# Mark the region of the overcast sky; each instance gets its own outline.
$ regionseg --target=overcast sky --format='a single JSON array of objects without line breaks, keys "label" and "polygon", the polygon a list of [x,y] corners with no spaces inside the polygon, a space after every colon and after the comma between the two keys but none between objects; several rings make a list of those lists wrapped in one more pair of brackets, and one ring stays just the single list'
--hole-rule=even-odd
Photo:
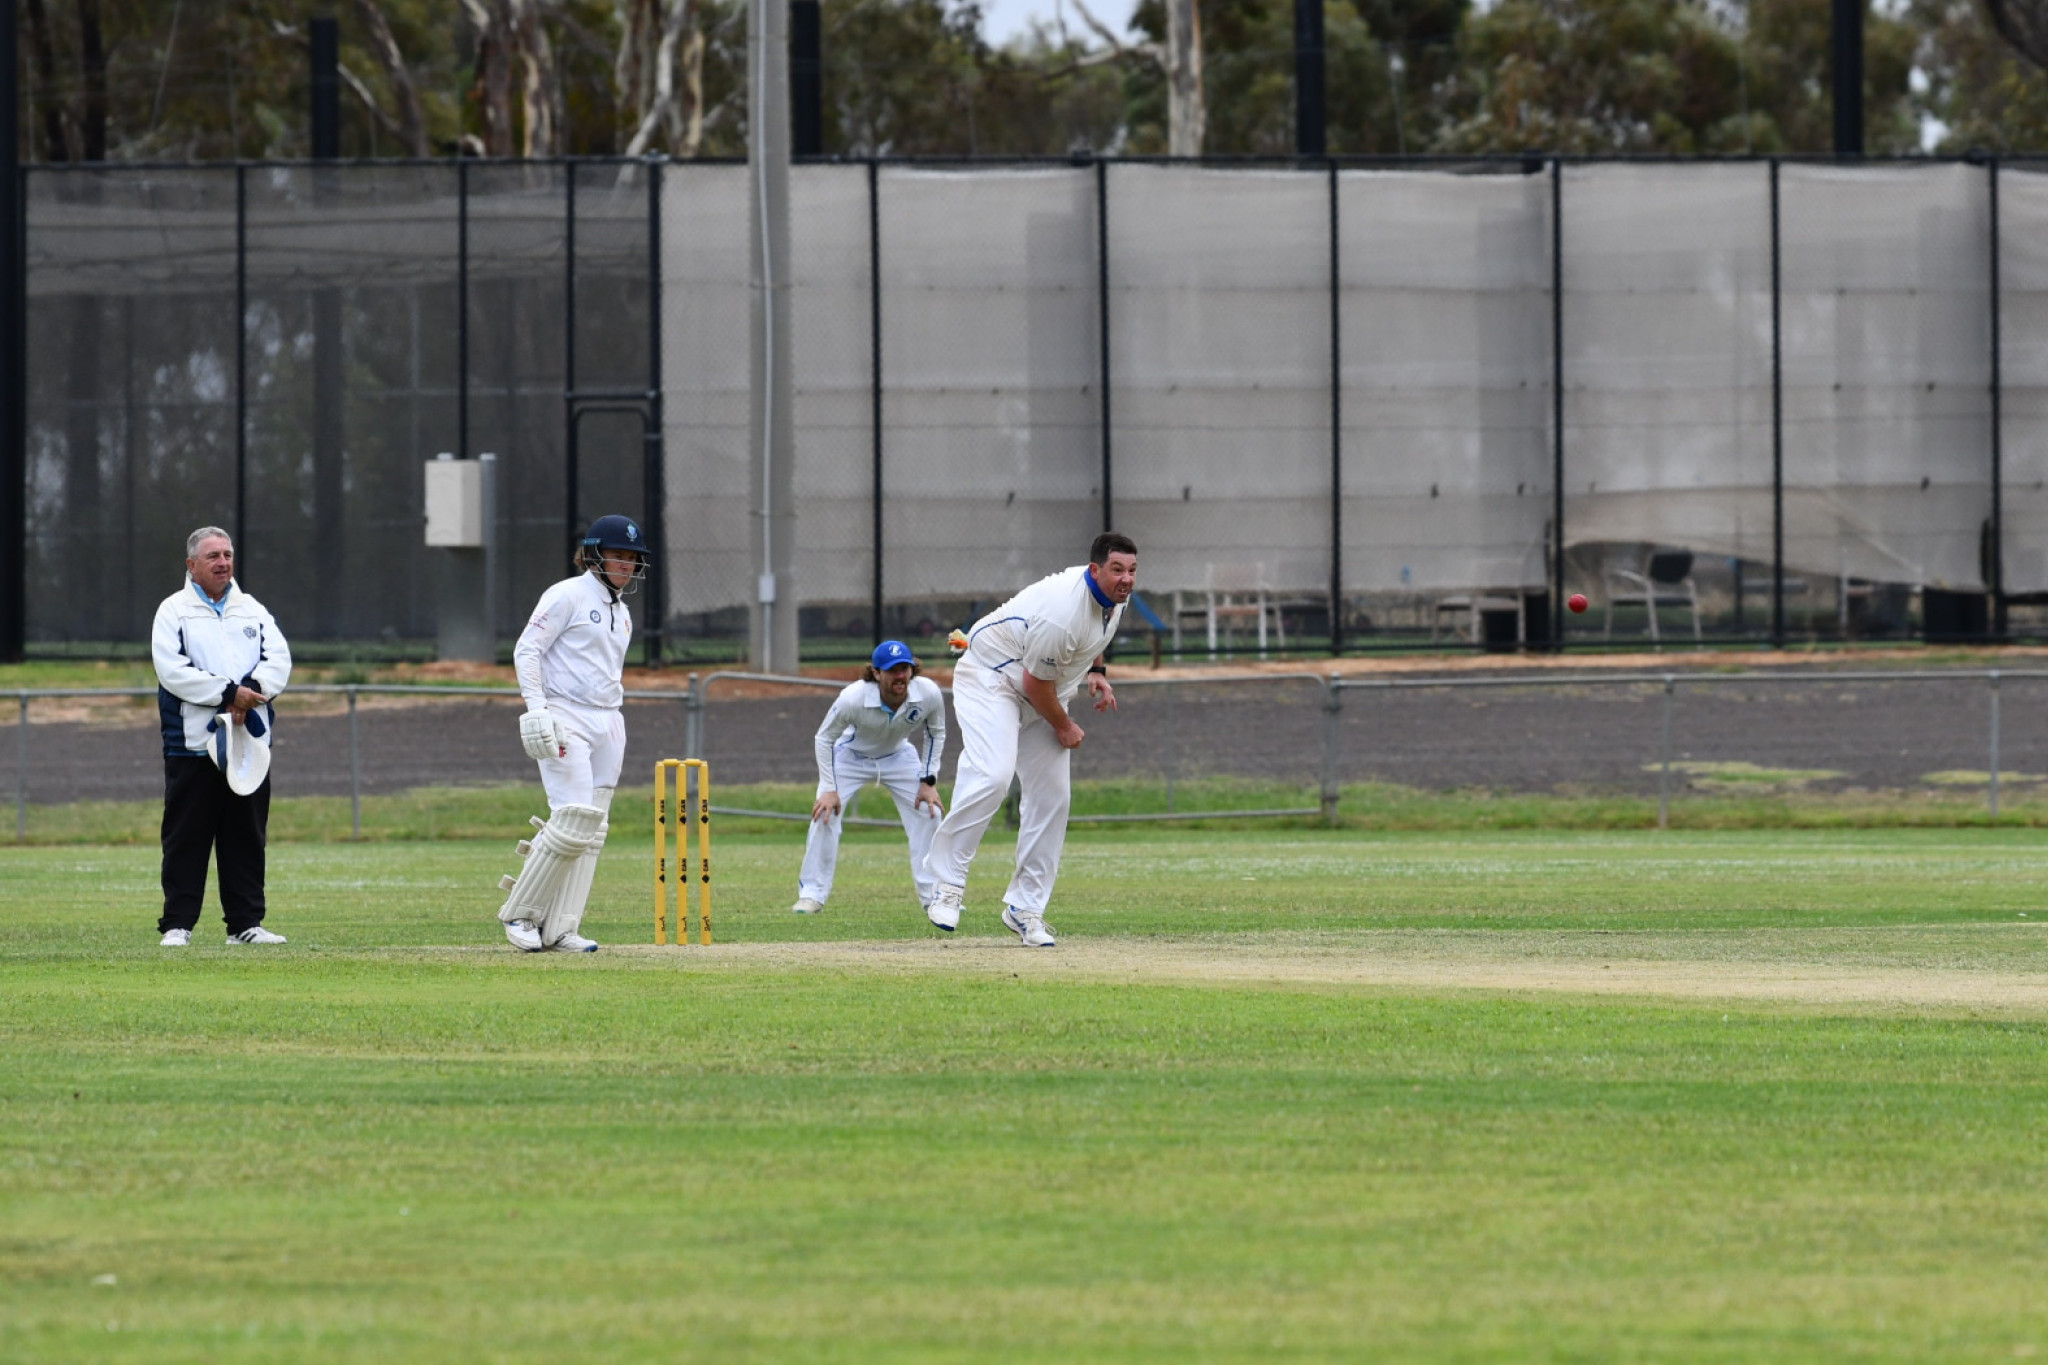
[{"label": "overcast sky", "polygon": [[[1060,0],[982,0],[983,38],[993,46],[1002,46],[1012,38],[1025,34],[1035,19],[1050,23],[1055,19]],[[1131,0],[1091,0],[1089,9],[1107,25],[1118,26],[1126,23],[1135,6]],[[1065,15],[1069,31],[1077,38],[1088,38],[1086,27],[1070,6]]]}]

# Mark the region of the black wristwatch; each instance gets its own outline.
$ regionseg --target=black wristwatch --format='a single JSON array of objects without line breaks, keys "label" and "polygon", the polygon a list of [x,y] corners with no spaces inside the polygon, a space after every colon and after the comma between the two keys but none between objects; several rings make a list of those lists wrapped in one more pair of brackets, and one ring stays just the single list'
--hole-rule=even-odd
[{"label": "black wristwatch", "polygon": [[931,785],[935,787],[937,782],[937,775],[925,775],[920,778],[920,785]]},{"label": "black wristwatch", "polygon": [[1087,671],[1091,674],[1101,675],[1106,678],[1107,672],[1106,665],[1098,664],[1090,667]]}]

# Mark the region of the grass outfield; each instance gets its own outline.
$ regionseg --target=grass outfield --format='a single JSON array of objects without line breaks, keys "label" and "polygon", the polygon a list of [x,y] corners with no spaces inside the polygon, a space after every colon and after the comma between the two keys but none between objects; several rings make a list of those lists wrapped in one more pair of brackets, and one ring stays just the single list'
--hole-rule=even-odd
[{"label": "grass outfield", "polygon": [[1058,951],[1027,953],[994,926],[995,841],[960,937],[943,941],[917,918],[898,837],[850,836],[833,905],[815,920],[788,914],[800,844],[788,833],[719,835],[716,949],[652,950],[643,839],[616,839],[587,928],[608,945],[595,957],[520,957],[495,942],[490,884],[510,865],[507,843],[279,844],[271,854],[276,951],[220,948],[217,913],[187,953],[155,948],[153,849],[46,846],[0,852],[7,906],[0,946],[0,1360],[53,1361],[1995,1360],[2048,1352],[2048,1163],[2039,1132],[2048,1090],[2048,847],[2019,830],[1437,835],[1077,830],[1061,876]]}]

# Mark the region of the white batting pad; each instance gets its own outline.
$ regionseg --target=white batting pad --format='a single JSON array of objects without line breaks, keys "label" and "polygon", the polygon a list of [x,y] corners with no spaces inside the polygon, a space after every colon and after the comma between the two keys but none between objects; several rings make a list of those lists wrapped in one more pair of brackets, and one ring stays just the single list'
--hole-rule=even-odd
[{"label": "white batting pad", "polygon": [[591,850],[602,842],[605,826],[604,813],[596,807],[572,804],[556,808],[531,842],[531,851],[498,916],[503,923],[522,919],[540,923],[547,917],[571,869]]},{"label": "white batting pad", "polygon": [[551,945],[568,935],[578,931],[586,909],[602,847],[608,835],[608,823],[600,827],[595,840],[584,853],[569,866],[544,916],[537,921],[543,945]]}]

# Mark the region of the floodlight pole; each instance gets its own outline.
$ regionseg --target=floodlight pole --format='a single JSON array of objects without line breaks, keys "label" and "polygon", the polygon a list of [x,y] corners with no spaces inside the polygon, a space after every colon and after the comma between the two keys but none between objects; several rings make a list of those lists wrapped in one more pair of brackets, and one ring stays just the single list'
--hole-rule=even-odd
[{"label": "floodlight pole", "polygon": [[758,671],[793,674],[798,668],[798,626],[793,576],[794,499],[790,297],[789,167],[790,163],[789,0],[750,0],[748,117],[750,204],[750,465],[753,508],[753,550],[759,576],[750,634],[750,661]]}]

